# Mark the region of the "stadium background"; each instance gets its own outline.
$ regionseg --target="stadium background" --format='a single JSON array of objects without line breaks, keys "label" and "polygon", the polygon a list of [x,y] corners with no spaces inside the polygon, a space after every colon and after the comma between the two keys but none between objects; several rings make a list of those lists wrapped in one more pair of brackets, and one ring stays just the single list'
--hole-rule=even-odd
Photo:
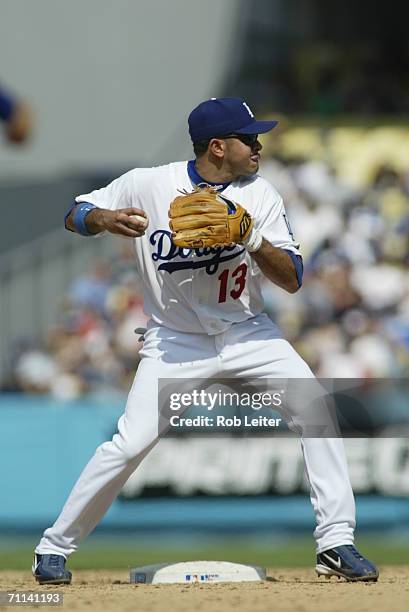
[{"label": "stadium background", "polygon": [[[0,557],[1,567],[28,567],[32,545],[58,512],[72,484],[97,445],[112,434],[136,366],[140,344],[132,329],[145,323],[132,269],[130,244],[110,238],[87,240],[63,231],[61,218],[75,195],[105,183],[132,167],[188,158],[191,150],[186,131],[186,116],[196,103],[210,96],[241,95],[262,115],[280,117],[280,127],[264,140],[264,161],[260,172],[284,195],[289,217],[304,254],[306,269],[304,289],[292,297],[267,284],[264,290],[268,310],[320,377],[407,379],[409,362],[409,210],[408,77],[409,49],[404,29],[406,5],[397,2],[375,8],[370,3],[333,2],[330,9],[322,1],[285,2],[281,0],[252,2],[207,0],[205,12],[199,2],[174,1],[104,2],[70,2],[3,0],[0,30],[1,82],[30,101],[36,116],[35,136],[25,148],[0,147],[0,194],[2,213],[0,249],[1,340]],[[72,567],[118,567],[166,559],[208,557],[249,560],[272,566],[313,563],[313,523],[297,440],[164,439],[129,482],[103,522],[72,561]],[[409,460],[407,436],[388,438],[384,433],[379,438],[346,440],[352,480],[357,493],[360,546],[377,562],[408,562]],[[385,413],[394,408],[385,402]]]}]

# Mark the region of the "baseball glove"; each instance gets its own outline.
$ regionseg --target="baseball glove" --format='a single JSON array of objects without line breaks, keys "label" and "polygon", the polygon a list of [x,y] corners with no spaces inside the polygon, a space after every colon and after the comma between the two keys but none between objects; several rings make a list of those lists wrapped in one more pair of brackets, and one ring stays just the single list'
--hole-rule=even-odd
[{"label": "baseball glove", "polygon": [[216,247],[242,243],[249,235],[253,227],[253,220],[249,213],[240,205],[231,201],[220,194],[213,187],[198,187],[191,193],[185,192],[174,199],[170,206],[169,213],[170,220],[169,225],[173,233],[173,241],[176,246],[190,248]]}]

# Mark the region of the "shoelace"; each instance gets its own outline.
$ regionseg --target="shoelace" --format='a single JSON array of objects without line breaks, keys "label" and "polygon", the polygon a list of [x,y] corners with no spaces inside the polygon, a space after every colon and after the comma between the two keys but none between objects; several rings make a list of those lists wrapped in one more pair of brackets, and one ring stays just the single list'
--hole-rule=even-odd
[{"label": "shoelace", "polygon": [[346,545],[346,548],[357,558],[362,561],[366,560],[364,559],[353,545]]},{"label": "shoelace", "polygon": [[57,566],[57,568],[60,564],[60,556],[58,555],[53,554],[51,555],[50,556],[50,565],[53,566]]}]

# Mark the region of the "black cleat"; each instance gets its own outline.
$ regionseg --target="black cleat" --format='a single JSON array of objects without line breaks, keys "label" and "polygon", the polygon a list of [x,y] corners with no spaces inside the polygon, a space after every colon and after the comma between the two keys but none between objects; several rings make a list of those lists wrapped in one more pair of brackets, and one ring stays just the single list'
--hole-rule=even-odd
[{"label": "black cleat", "polygon": [[35,553],[33,562],[32,571],[34,577],[39,584],[71,584],[72,573],[65,569],[66,558],[64,556],[56,554],[39,554]]},{"label": "black cleat", "polygon": [[317,561],[316,570],[318,577],[323,575],[329,578],[332,576],[342,577],[349,581],[378,581],[379,572],[375,565],[361,555],[353,545],[343,545],[322,552],[317,555]]}]

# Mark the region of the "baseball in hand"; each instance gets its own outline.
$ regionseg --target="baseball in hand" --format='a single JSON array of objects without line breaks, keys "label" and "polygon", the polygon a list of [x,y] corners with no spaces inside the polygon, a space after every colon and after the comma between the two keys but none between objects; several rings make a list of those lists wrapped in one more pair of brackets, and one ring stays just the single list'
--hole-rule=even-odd
[{"label": "baseball in hand", "polygon": [[135,220],[143,223],[144,225],[143,229],[146,230],[149,224],[149,222],[148,218],[146,218],[140,215],[132,215],[131,218]]}]

